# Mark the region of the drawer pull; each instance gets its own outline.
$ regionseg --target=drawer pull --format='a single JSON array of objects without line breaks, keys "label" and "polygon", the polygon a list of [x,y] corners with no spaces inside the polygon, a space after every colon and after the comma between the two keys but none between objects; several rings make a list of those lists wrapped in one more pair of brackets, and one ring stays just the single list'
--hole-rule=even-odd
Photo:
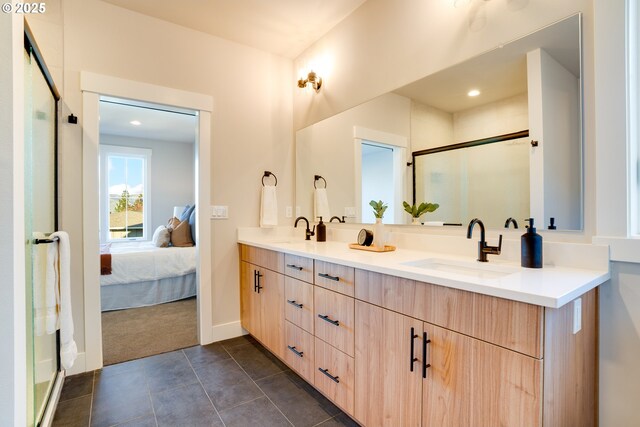
[{"label": "drawer pull", "polygon": [[295,346],[293,346],[287,345],[288,349],[292,351],[293,353],[302,358],[304,352],[300,351],[297,350]]},{"label": "drawer pull", "polygon": [[318,273],[318,276],[335,281],[339,281],[341,279],[337,276],[332,276],[328,274],[324,273]]},{"label": "drawer pull", "polygon": [[414,357],[415,338],[417,338],[420,336],[417,334],[415,334],[415,329],[412,327],[410,331],[410,371],[413,372],[414,370],[414,362],[419,360],[417,359],[419,358]]},{"label": "drawer pull", "polygon": [[427,332],[423,332],[423,363],[422,377],[426,379],[426,374],[427,370],[431,365],[427,363],[427,346],[431,341],[428,337]]},{"label": "drawer pull", "polygon": [[286,267],[294,269],[301,271],[303,270],[303,267],[301,266],[297,266],[293,264],[286,264]]},{"label": "drawer pull", "polygon": [[287,300],[288,303],[297,307],[298,308],[303,308],[303,304],[302,303],[298,303],[294,300]]},{"label": "drawer pull", "polygon": [[318,317],[336,326],[339,326],[339,321],[330,319],[328,315],[324,315],[318,314]]},{"label": "drawer pull", "polygon": [[336,376],[335,377],[328,373],[328,369],[326,369],[318,368],[318,370],[328,377],[333,381],[337,383],[339,383],[339,378],[340,377]]}]

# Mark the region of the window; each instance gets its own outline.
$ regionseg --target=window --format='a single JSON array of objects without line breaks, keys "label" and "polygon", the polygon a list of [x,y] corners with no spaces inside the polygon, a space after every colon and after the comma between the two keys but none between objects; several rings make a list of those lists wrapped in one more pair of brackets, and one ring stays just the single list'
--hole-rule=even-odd
[{"label": "window", "polygon": [[129,147],[101,145],[100,152],[100,206],[100,236],[102,242],[107,242],[129,240],[148,240],[150,236],[150,203],[149,198],[150,190],[149,175],[151,150]]}]

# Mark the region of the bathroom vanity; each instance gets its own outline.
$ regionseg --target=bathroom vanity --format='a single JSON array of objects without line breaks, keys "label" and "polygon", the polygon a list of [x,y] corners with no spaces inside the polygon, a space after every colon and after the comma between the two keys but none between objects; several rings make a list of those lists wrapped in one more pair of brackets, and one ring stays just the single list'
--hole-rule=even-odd
[{"label": "bathroom vanity", "polygon": [[542,269],[523,269],[516,263],[493,260],[482,265],[469,258],[423,251],[397,249],[394,253],[375,254],[349,249],[345,242],[310,242],[239,236],[241,280],[241,321],[244,328],[309,383],[364,426],[597,426],[597,368],[598,286],[609,278],[608,268],[593,269],[546,266]]}]

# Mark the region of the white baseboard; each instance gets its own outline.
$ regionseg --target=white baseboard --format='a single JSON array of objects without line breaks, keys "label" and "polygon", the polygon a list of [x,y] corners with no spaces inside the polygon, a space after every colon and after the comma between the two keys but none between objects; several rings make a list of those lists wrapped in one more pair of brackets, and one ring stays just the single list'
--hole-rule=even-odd
[{"label": "white baseboard", "polygon": [[66,370],[66,376],[74,375],[86,372],[86,354],[86,352],[79,353],[72,367]]},{"label": "white baseboard", "polygon": [[213,325],[212,332],[213,342],[221,341],[227,339],[234,338],[248,333],[242,328],[240,321],[235,321],[227,323],[218,325]]}]

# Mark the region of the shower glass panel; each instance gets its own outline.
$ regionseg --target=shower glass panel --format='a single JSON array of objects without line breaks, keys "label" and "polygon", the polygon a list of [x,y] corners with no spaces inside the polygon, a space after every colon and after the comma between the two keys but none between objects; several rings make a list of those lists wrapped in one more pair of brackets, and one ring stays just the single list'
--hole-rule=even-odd
[{"label": "shower glass panel", "polygon": [[33,54],[25,50],[24,61],[25,79],[25,234],[27,238],[26,249],[27,334],[28,402],[28,425],[33,426],[38,424],[46,407],[58,370],[58,361],[56,323],[56,305],[55,286],[47,286],[45,263],[48,244],[33,245],[33,240],[37,237],[43,237],[56,230],[56,170],[55,165],[56,147],[56,100]]}]

